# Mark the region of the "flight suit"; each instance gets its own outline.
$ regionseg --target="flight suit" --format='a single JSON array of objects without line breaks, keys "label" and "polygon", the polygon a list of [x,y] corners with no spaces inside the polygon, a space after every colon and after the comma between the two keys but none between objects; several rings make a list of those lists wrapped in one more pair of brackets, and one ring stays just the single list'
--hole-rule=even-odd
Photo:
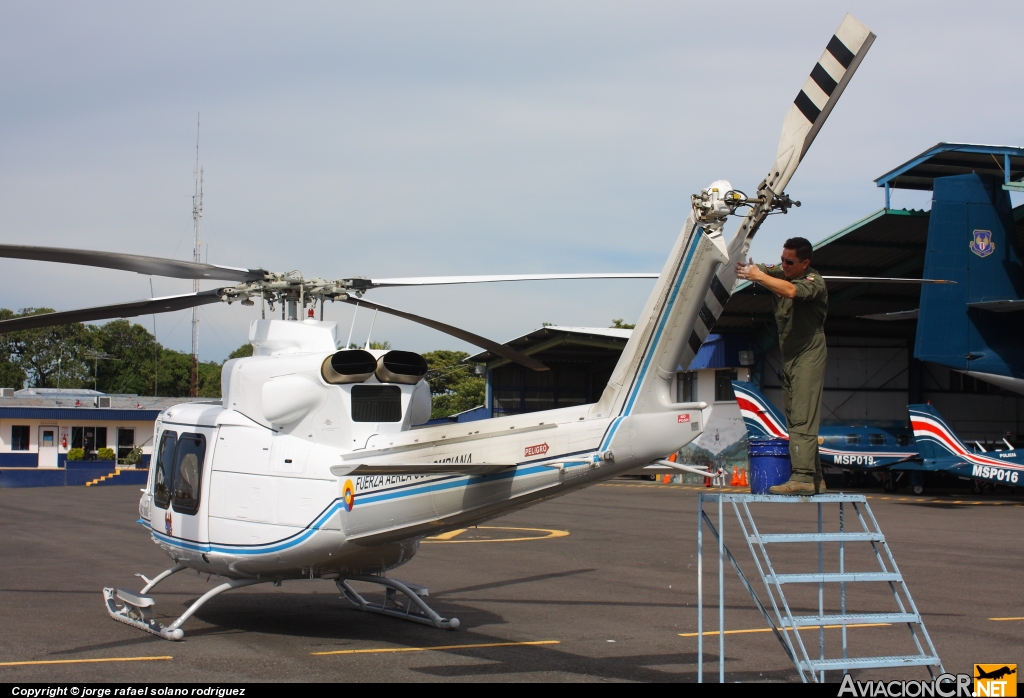
[{"label": "flight suit", "polygon": [[[789,449],[792,465],[792,481],[812,483],[823,478],[818,449],[818,435],[826,358],[826,344],[823,328],[828,306],[828,296],[824,281],[816,270],[809,267],[802,277],[788,280],[796,287],[796,297],[792,299],[773,294],[774,312],[778,328],[784,375],[783,385],[784,407],[789,433]],[[759,264],[760,270],[775,278],[786,279],[781,266]]]}]

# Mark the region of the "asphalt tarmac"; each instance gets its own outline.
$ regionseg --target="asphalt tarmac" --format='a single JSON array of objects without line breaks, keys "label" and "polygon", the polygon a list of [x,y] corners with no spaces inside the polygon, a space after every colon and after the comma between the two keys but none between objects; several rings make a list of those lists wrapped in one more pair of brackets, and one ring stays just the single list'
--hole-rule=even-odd
[{"label": "asphalt tarmac", "polygon": [[[101,587],[142,588],[136,571],[151,577],[171,564],[136,522],[139,491],[136,487],[0,489],[0,682],[123,681],[159,686],[181,681],[217,684],[263,681],[695,681],[697,676],[696,513],[698,488],[620,479],[548,502],[439,541],[425,541],[414,560],[391,574],[429,587],[431,604],[444,616],[460,618],[460,630],[445,631],[354,610],[329,581],[301,581],[236,590],[215,598],[184,624],[185,641],[170,643],[109,619],[102,602]],[[869,492],[871,505],[948,672],[970,672],[974,663],[1024,663],[1024,602],[1020,593],[1024,567],[1019,544],[1024,502],[1009,496],[965,497],[962,493],[917,497]],[[733,631],[726,639],[726,681],[797,681],[796,672],[730,568],[726,566],[726,628]],[[850,653],[914,654],[906,625],[849,629]],[[185,571],[155,589],[157,615],[167,624],[213,583]],[[755,513],[763,531],[814,530],[814,505],[761,505]],[[886,584],[849,585],[847,601],[850,611],[895,611]],[[817,570],[816,545],[795,549],[788,545],[775,556],[779,571]],[[725,522],[726,538],[747,574],[755,572],[732,515]],[[873,568],[870,549],[847,544],[846,570]],[[717,552],[706,542],[704,589],[712,597],[717,587]],[[857,671],[861,678],[928,678],[925,669]],[[817,609],[817,585],[790,598],[796,610],[808,613]],[[717,638],[707,637],[705,680],[717,680]],[[828,653],[839,652],[840,630],[825,630]],[[710,597],[705,626],[717,627],[717,601]],[[825,545],[826,570],[835,569],[837,548]],[[825,596],[826,610],[838,611],[838,595],[831,589]],[[816,653],[819,630],[800,634]],[[825,508],[828,527],[835,528],[836,504]]]}]

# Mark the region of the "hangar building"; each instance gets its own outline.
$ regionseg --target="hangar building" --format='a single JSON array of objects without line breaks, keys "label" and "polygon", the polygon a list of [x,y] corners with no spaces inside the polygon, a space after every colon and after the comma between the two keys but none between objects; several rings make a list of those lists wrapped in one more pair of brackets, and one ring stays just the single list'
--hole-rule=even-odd
[{"label": "hangar building", "polygon": [[[830,307],[825,329],[829,350],[822,415],[825,423],[906,427],[908,403],[931,401],[964,438],[991,447],[1007,436],[1015,445],[1024,440],[1024,396],[935,363],[913,358],[921,286],[908,284],[829,282]],[[936,178],[974,173],[1000,182],[1006,191],[1024,191],[1024,148],[940,143],[875,181],[885,192],[886,206],[815,244],[813,266],[823,275],[910,278],[922,278],[932,212],[889,208],[891,190],[895,188],[930,190]],[[763,288],[746,283],[738,287],[704,346],[688,367],[678,367],[677,388],[678,400],[704,400],[718,408],[696,446],[714,455],[726,453],[741,457],[734,439],[746,439],[728,380],[750,378],[781,408],[781,362],[770,294]],[[548,326],[511,340],[508,344],[552,367],[550,372],[534,373],[483,351],[468,360],[486,363],[489,372],[485,416],[496,417],[596,401],[629,335],[629,330]],[[1024,249],[1024,205],[1012,210],[1016,250]]]}]

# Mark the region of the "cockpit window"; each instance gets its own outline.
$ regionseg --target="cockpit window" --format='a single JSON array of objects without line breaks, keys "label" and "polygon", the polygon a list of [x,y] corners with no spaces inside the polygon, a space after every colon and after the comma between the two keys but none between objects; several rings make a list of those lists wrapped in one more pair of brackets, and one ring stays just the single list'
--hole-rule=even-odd
[{"label": "cockpit window", "polygon": [[175,456],[175,463],[173,487],[173,507],[175,511],[185,514],[195,514],[199,507],[202,473],[205,454],[205,437],[199,434],[191,433],[184,433],[178,440]]},{"label": "cockpit window", "polygon": [[173,473],[174,457],[177,435],[175,431],[165,431],[161,437],[155,468],[154,489],[154,505],[165,510],[169,506],[170,494],[173,484]]}]

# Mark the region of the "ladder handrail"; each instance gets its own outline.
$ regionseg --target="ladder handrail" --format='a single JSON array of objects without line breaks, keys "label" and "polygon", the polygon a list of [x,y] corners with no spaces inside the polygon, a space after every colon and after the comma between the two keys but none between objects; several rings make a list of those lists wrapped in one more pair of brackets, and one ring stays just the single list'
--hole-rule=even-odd
[{"label": "ladder handrail", "polygon": [[[727,559],[797,671],[802,682],[823,682],[827,671],[846,671],[849,667],[864,668],[904,665],[924,665],[933,679],[945,670],[903,576],[865,496],[844,494],[809,497],[789,497],[703,492],[698,495],[698,681],[703,681],[703,555],[702,532],[705,524],[718,543],[719,557],[719,678],[724,681],[724,592],[723,563]],[[853,617],[863,615],[891,615],[893,623],[906,622],[918,655],[849,658],[847,627]],[[761,534],[749,506],[749,502],[792,503],[817,503],[817,532],[801,534]],[[765,543],[783,542],[771,536],[787,537],[787,542],[817,542],[818,573],[778,574]],[[848,614],[845,585],[861,581],[886,581],[899,609],[898,613]],[[761,600],[724,541],[723,505],[726,501],[732,504],[739,528],[765,589],[772,611]],[[783,589],[784,585],[798,582],[818,584],[818,616],[795,616]],[[880,572],[846,572],[846,542],[869,542]],[[824,618],[837,618],[842,634],[842,657],[830,658],[825,657]],[[824,584],[840,583],[840,616],[825,614]],[[799,631],[800,627],[814,627],[813,618],[819,627],[819,657],[811,659]],[[839,503],[839,535],[824,533],[823,503]],[[839,542],[839,573],[824,572],[824,542]],[[852,535],[847,527],[845,503],[851,503],[861,531]],[[717,528],[703,507],[706,502],[716,502],[719,521]],[[795,644],[790,636],[790,630],[797,636]],[[870,579],[873,574],[883,578]]]}]

